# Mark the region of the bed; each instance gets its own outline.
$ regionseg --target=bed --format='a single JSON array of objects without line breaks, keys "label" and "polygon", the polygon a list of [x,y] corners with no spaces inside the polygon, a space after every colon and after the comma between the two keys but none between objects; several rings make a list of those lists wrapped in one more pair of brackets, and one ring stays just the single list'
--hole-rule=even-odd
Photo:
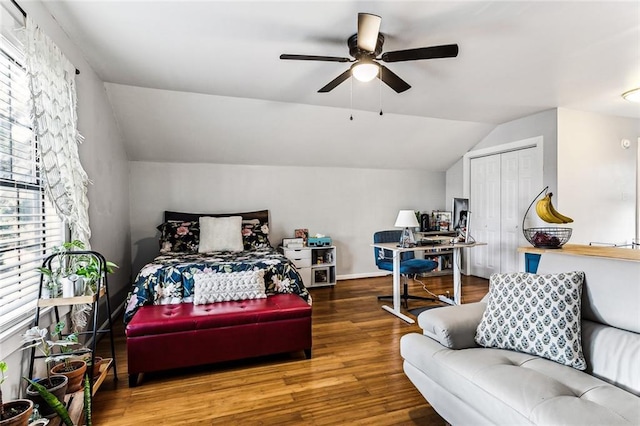
[{"label": "bed", "polygon": [[[311,297],[296,269],[290,261],[272,247],[268,239],[269,219],[268,209],[254,212],[215,214],[189,213],[166,211],[164,215],[164,222],[157,227],[160,232],[160,255],[141,269],[136,278],[125,305],[124,322],[128,324],[140,307],[147,305],[161,305],[181,303],[192,303],[194,294],[194,275],[202,273],[225,273],[264,270],[265,295],[284,294],[296,294],[310,305],[312,301]],[[198,252],[201,246],[200,217],[226,218],[238,216],[242,217],[242,251],[216,251]]]}]

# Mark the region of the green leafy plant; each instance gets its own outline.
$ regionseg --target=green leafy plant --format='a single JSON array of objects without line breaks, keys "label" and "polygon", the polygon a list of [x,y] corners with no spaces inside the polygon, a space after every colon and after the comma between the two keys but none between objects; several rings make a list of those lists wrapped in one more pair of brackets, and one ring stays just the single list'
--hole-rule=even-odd
[{"label": "green leafy plant", "polygon": [[[52,288],[60,277],[72,277],[74,282],[79,276],[84,279],[86,284],[95,292],[97,287],[96,284],[102,275],[100,269],[100,262],[96,256],[89,254],[82,254],[75,256],[65,256],[70,252],[77,250],[81,251],[86,249],[85,244],[79,240],[73,240],[56,247],[52,250],[57,256],[56,262],[52,262],[52,269],[45,267],[38,267],[38,271],[47,276],[47,287]],[[113,273],[118,265],[110,261],[106,261],[105,268],[108,273]]]},{"label": "green leafy plant", "polygon": [[84,409],[86,426],[91,426],[92,424],[91,414],[92,412],[91,406],[92,402],[91,387],[89,376],[85,374],[84,379]]},{"label": "green leafy plant", "polygon": [[[56,324],[53,332],[51,333],[52,337],[59,339],[58,341],[62,341],[71,342],[76,345],[79,345],[78,337],[78,333],[72,333],[66,336],[63,336],[62,333],[65,327],[65,323],[61,321]],[[60,345],[60,352],[68,355],[64,358],[65,364],[65,371],[71,371],[72,369],[71,365],[72,353],[74,349],[70,347],[72,345],[65,345]],[[60,360],[59,358],[55,360]]]},{"label": "green leafy plant", "polygon": [[[59,401],[58,398],[43,386],[36,382],[27,378],[23,378],[36,389],[38,393],[43,399],[54,411],[60,418],[65,425],[70,426],[74,426],[73,422],[64,404]],[[83,391],[84,403],[84,410],[86,426],[92,426],[91,413],[91,406],[92,402],[91,387],[88,375],[84,375],[84,387]]]},{"label": "green leafy plant", "polygon": [[6,378],[5,374],[8,368],[7,365],[8,364],[4,361],[0,361],[0,415],[0,420],[4,419],[4,405],[2,396],[2,392],[1,385],[5,382]]},{"label": "green leafy plant", "polygon": [[54,411],[58,415],[65,425],[70,426],[74,426],[74,425],[65,406],[59,401],[57,397],[50,392],[42,385],[28,378],[24,378],[38,393],[43,399]]},{"label": "green leafy plant", "polygon": [[[32,348],[36,348],[45,358],[45,363],[47,367],[47,380],[51,386],[51,382],[50,371],[52,362],[58,362],[71,357],[72,355],[68,353],[55,354],[53,348],[56,346],[61,347],[67,347],[73,345],[77,345],[77,337],[75,342],[66,338],[55,341],[46,339],[48,332],[47,328],[43,329],[35,326],[28,330],[22,335],[23,341],[27,346],[23,347],[23,350]],[[64,328],[64,323],[61,327]]]}]

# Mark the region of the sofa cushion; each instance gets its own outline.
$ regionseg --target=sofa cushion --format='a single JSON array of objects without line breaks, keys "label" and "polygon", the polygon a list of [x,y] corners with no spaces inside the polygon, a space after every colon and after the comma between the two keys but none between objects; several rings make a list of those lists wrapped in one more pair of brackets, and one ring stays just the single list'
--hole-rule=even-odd
[{"label": "sofa cushion", "polygon": [[451,349],[463,349],[477,346],[475,339],[476,330],[486,308],[486,303],[482,302],[451,306],[447,306],[436,309],[430,309],[423,312],[417,318],[418,324],[423,331],[423,334],[437,341],[442,345]]},{"label": "sofa cushion", "polygon": [[[640,364],[639,360],[640,348],[640,334],[608,326],[595,322],[583,320],[582,327],[583,352],[588,365],[586,372],[634,394],[640,396]],[[640,411],[640,401],[638,407]]]},{"label": "sofa cushion", "polygon": [[582,317],[586,319],[615,327],[619,329],[640,333],[640,317],[637,312],[640,301],[640,286],[637,281],[640,276],[640,262],[621,259],[600,258],[592,256],[576,256],[562,253],[562,249],[552,253],[548,251],[541,257],[538,272],[543,274],[563,272],[567,270],[567,265],[571,265],[571,269],[585,271],[585,281],[583,286]]},{"label": "sofa cushion", "polygon": [[587,366],[582,352],[581,333],[581,301],[584,272],[575,272],[541,275],[520,272],[508,274],[493,274],[490,278],[490,288],[487,306],[477,330],[475,340],[480,346],[508,349],[540,356],[583,371]]}]

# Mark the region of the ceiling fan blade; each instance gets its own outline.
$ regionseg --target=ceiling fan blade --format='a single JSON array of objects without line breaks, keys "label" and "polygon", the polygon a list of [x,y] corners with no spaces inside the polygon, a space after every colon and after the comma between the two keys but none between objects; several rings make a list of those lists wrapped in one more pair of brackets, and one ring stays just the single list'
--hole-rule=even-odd
[{"label": "ceiling fan blade", "polygon": [[361,50],[368,52],[374,52],[376,47],[381,21],[381,17],[376,15],[365,13],[358,13],[357,47]]},{"label": "ceiling fan blade", "polygon": [[459,49],[457,44],[451,44],[449,45],[435,46],[387,52],[382,55],[381,59],[385,62],[396,62],[418,60],[457,57]]},{"label": "ceiling fan blade", "polygon": [[322,88],[317,91],[320,93],[325,93],[330,91],[349,78],[351,74],[351,70],[347,69],[346,71],[341,74]]},{"label": "ceiling fan blade", "polygon": [[386,84],[398,93],[402,93],[412,87],[397,75],[390,70],[386,67],[380,64],[380,73],[379,78]]},{"label": "ceiling fan blade", "polygon": [[321,56],[306,55],[288,54],[282,54],[279,59],[286,60],[299,60],[318,61],[341,62],[350,62],[353,60],[348,58],[343,57]]}]

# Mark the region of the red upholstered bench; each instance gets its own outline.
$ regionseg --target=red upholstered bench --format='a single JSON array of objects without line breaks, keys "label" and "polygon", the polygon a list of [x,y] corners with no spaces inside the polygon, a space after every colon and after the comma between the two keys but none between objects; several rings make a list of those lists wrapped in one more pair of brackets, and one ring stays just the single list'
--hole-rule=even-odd
[{"label": "red upholstered bench", "polygon": [[126,327],[129,386],[135,386],[141,373],[261,356],[265,355],[303,350],[307,358],[311,357],[312,338],[311,331],[311,306],[296,294],[276,294],[263,299],[223,302],[195,306],[191,303],[143,306],[139,309]]}]

